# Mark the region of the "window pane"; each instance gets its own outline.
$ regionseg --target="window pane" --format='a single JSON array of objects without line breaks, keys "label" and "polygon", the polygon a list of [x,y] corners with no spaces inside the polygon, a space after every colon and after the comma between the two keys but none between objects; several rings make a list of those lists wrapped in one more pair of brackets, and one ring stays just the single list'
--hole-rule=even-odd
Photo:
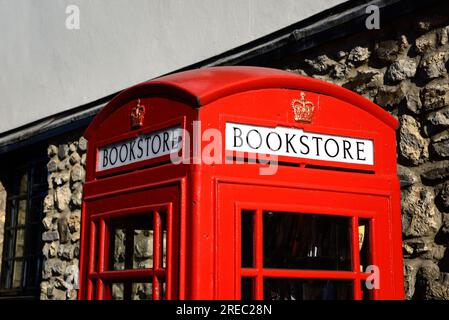
[{"label": "window pane", "polygon": [[332,216],[328,215],[303,214],[265,211],[263,215],[263,237],[264,267],[269,268],[338,270],[352,270],[351,255],[351,220],[347,217]]},{"label": "window pane", "polygon": [[241,261],[242,267],[253,267],[254,265],[254,228],[253,230],[254,222],[254,212],[252,211],[243,210],[241,214]]},{"label": "window pane", "polygon": [[18,210],[17,215],[17,226],[23,226],[26,222],[26,216],[27,204],[27,200],[25,199],[21,199],[23,200],[19,200]]},{"label": "window pane", "polygon": [[264,299],[267,300],[348,300],[353,299],[353,283],[349,280],[314,279],[296,279],[274,278],[268,278],[264,280]]},{"label": "window pane", "polygon": [[153,297],[152,292],[152,283],[148,282],[148,283],[143,282],[139,283],[123,282],[125,283],[112,283],[111,288],[112,292],[111,293],[112,300],[152,300]]},{"label": "window pane", "polygon": [[122,229],[115,229],[113,233],[113,241],[114,247],[113,264],[112,269],[115,270],[124,270],[125,268],[125,240],[126,236],[124,230]]},{"label": "window pane", "polygon": [[112,300],[124,300],[124,284],[122,283],[113,283],[111,287],[112,291]]},{"label": "window pane", "polygon": [[141,269],[153,268],[153,213],[149,214],[144,214],[137,216],[131,216],[127,218],[117,219],[111,220],[110,225],[110,241],[111,245],[110,248],[111,252],[110,269],[114,270]]},{"label": "window pane", "polygon": [[359,238],[360,261],[360,271],[365,271],[368,265],[372,265],[371,254],[370,231],[370,219],[359,219],[359,224],[358,228]]},{"label": "window pane", "polygon": [[133,283],[132,288],[132,300],[152,300],[153,297],[152,292],[152,284],[150,283]]},{"label": "window pane", "polygon": [[21,287],[22,273],[22,262],[21,260],[17,260],[15,261],[14,262],[14,266],[13,279],[12,284],[13,288],[17,288]]},{"label": "window pane", "polygon": [[153,268],[153,230],[144,229],[142,230],[134,230],[134,242],[133,263],[133,269],[138,269]]},{"label": "window pane", "polygon": [[37,223],[42,221],[43,211],[43,199],[46,196],[41,197],[32,199],[30,205],[29,212],[30,210],[29,218],[29,222],[33,223]]},{"label": "window pane", "polygon": [[15,257],[22,257],[24,254],[25,233],[25,229],[17,229],[16,232],[15,252]]},{"label": "window pane", "polygon": [[254,289],[254,278],[249,278],[243,277],[241,283],[241,300],[253,300],[254,298],[254,293],[253,295]]}]

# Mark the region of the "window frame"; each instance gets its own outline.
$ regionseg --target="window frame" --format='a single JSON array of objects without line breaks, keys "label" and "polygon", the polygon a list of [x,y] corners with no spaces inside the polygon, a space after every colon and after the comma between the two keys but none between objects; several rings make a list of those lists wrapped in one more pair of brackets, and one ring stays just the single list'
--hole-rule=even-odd
[{"label": "window frame", "polygon": [[[371,253],[370,259],[372,260],[373,246],[372,248],[373,221],[374,213],[371,212],[361,213],[357,211],[349,211],[338,213],[329,213],[316,211],[301,210],[301,208],[294,209],[290,208],[273,206],[272,204],[268,204],[261,203],[256,205],[252,204],[236,203],[235,210],[237,214],[236,237],[238,251],[237,256],[238,273],[236,286],[238,299],[242,299],[242,282],[246,280],[251,280],[253,284],[252,300],[264,300],[264,280],[268,278],[311,279],[316,279],[343,280],[352,281],[353,295],[353,300],[359,300],[363,299],[362,282],[368,279],[371,274],[360,270],[359,232],[359,220],[369,221],[369,239],[366,239],[368,245]],[[318,270],[271,268],[264,267],[263,263],[264,259],[263,244],[263,214],[268,211],[280,213],[325,215],[350,218],[350,241],[352,266],[350,271],[334,270]],[[253,267],[243,267],[241,246],[242,240],[242,214],[253,214],[253,220]],[[376,294],[374,291],[371,296]]]},{"label": "window frame", "polygon": [[[0,276],[0,299],[8,298],[21,299],[39,299],[43,258],[42,247],[42,237],[43,229],[42,220],[44,216],[43,209],[43,202],[48,193],[48,177],[47,166],[48,158],[43,148],[37,148],[28,152],[24,152],[7,159],[5,166],[9,170],[2,172],[2,179],[6,193],[5,217],[3,251],[1,258],[2,268]],[[20,286],[13,287],[15,261],[22,261],[20,273]],[[18,230],[24,230],[23,237],[23,251],[21,256],[17,256],[16,247]],[[17,222],[19,209],[19,202],[25,200],[25,223],[18,226]],[[27,185],[26,192],[20,193],[20,182],[17,178],[18,173],[26,174],[26,181]],[[33,262],[35,270],[30,278],[30,267]],[[38,213],[38,217],[32,217],[32,213]],[[33,206],[37,201],[38,207]],[[28,161],[22,161],[26,157]],[[36,179],[39,173],[40,178]]]}]

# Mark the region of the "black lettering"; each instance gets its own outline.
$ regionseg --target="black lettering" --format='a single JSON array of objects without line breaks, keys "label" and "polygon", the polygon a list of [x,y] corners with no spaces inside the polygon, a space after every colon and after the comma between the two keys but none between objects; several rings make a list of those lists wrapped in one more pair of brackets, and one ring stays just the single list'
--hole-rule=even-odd
[{"label": "black lettering", "polygon": [[164,139],[163,137],[163,152],[166,152],[164,151],[169,150],[168,142],[169,138],[169,134],[168,132],[164,132],[163,135]]},{"label": "black lettering", "polygon": [[[246,136],[246,140],[249,147],[253,149],[259,149],[261,147],[262,143],[262,137],[260,133],[256,130],[255,129],[251,129]],[[249,140],[249,136],[251,132],[253,132],[257,133],[257,134],[259,138],[259,145],[257,147],[253,147],[250,143]]]},{"label": "black lettering", "polygon": [[290,134],[286,133],[286,152],[289,153],[289,148],[290,146],[292,150],[293,148],[293,151],[296,155],[296,151],[293,146],[291,142],[294,137],[295,139],[296,135],[297,134],[293,134],[289,139],[289,135]]},{"label": "black lettering", "polygon": [[353,158],[350,152],[351,145],[350,141],[346,140],[343,140],[343,148],[344,152],[343,156],[345,160],[346,158],[346,153],[348,154],[351,159],[353,159]]},{"label": "black lettering", "polygon": [[[269,149],[273,151],[277,151],[281,148],[282,144],[281,138],[279,134],[275,132],[271,132],[267,135],[266,139],[266,143]],[[279,143],[278,148],[276,149],[272,149],[270,144],[269,143],[269,139],[272,134],[276,135],[278,137]]]},{"label": "black lettering", "polygon": [[[329,157],[333,158],[337,156],[339,152],[339,146],[336,140],[335,140],[331,138],[330,138],[326,140],[324,147],[326,153]],[[336,149],[336,153],[333,155],[330,154],[328,150],[328,144],[331,140],[332,141],[335,143]]]},{"label": "black lettering", "polygon": [[[161,146],[161,139],[159,135],[155,135],[152,140],[151,146],[153,154],[155,154],[155,155],[159,153]],[[158,142],[158,146],[156,150],[155,149],[155,143],[157,137]]]},{"label": "black lettering", "polygon": [[145,138],[146,144],[146,154],[147,158],[149,156],[149,152],[150,148],[149,143],[151,137],[147,137]]},{"label": "black lettering", "polygon": [[103,162],[102,167],[106,167],[107,166],[109,161],[108,160],[108,151],[109,150],[105,149],[103,151]]},{"label": "black lettering", "polygon": [[129,151],[130,149],[129,156],[129,160],[131,161],[136,159],[134,152],[134,146],[136,145],[136,141],[135,140],[131,142],[130,141],[130,146]]},{"label": "black lettering", "polygon": [[141,138],[140,137],[137,143],[137,144],[139,151],[139,155],[138,153],[137,158],[139,158],[140,159],[143,155],[143,147],[141,146],[141,142],[143,142],[143,139]]},{"label": "black lettering", "polygon": [[305,154],[309,154],[310,150],[309,146],[302,140],[304,139],[308,139],[308,136],[304,135],[303,134],[300,138],[300,143],[308,150],[305,152],[301,151],[300,150],[301,154],[307,155]]},{"label": "black lettering", "polygon": [[[241,137],[242,132],[240,128],[235,127],[233,128],[234,130],[234,147],[240,147],[243,145],[243,139]],[[237,146],[237,139],[241,140],[240,141],[240,144]],[[236,133],[238,129],[239,133],[237,136]]]},{"label": "black lettering", "polygon": [[360,145],[364,147],[364,142],[356,142],[357,148],[357,160],[365,161],[367,159],[365,158],[361,158],[360,155],[361,152],[364,152],[364,149],[360,148]]},{"label": "black lettering", "polygon": [[[119,154],[119,158],[122,163],[125,162],[128,157],[128,148],[127,144],[122,144],[120,147]],[[125,151],[125,153],[123,157],[122,158],[123,152],[124,149]]]},{"label": "black lettering", "polygon": [[[115,165],[118,159],[118,151],[116,146],[115,146],[111,148],[109,156],[109,161],[111,165]],[[115,159],[113,160],[113,152],[115,153],[115,157],[114,157]]]},{"label": "black lettering", "polygon": [[319,153],[319,141],[322,141],[322,138],[320,137],[312,137],[312,140],[313,138],[316,142],[316,156],[317,156],[321,155]]}]

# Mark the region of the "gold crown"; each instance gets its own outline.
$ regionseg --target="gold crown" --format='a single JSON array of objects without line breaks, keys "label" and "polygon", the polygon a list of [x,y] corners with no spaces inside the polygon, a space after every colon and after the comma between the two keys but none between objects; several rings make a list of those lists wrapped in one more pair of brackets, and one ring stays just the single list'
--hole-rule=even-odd
[{"label": "gold crown", "polygon": [[131,118],[131,125],[132,129],[139,128],[143,126],[143,122],[145,113],[145,106],[141,105],[140,103],[140,99],[138,99],[137,104],[136,106],[132,108],[130,116]]},{"label": "gold crown", "polygon": [[306,101],[304,92],[300,92],[301,99],[293,99],[291,104],[294,114],[294,120],[298,122],[302,122],[309,123],[313,120],[312,119],[315,107],[313,103],[309,101]]}]

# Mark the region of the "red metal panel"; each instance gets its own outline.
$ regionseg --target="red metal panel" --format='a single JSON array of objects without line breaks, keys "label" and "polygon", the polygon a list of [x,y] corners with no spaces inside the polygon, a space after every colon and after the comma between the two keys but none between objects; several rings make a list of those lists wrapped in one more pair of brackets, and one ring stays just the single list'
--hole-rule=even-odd
[{"label": "red metal panel", "polygon": [[[357,252],[353,251],[353,271],[270,270],[263,267],[263,238],[262,211],[269,207],[273,209],[346,216],[352,219],[352,248],[358,248],[357,226],[359,217],[371,219],[370,239],[373,244],[372,260],[381,268],[381,289],[375,290],[374,299],[394,299],[403,298],[399,186],[396,174],[395,130],[398,120],[366,99],[340,87],[320,81],[273,69],[246,67],[218,67],[180,73],[137,85],[119,94],[99,113],[85,134],[89,141],[81,236],[81,278],[80,299],[93,298],[93,282],[97,285],[95,298],[110,298],[110,280],[153,278],[153,297],[160,298],[159,278],[166,281],[166,294],[168,299],[236,299],[240,297],[240,276],[249,276],[255,279],[255,298],[263,299],[264,277],[351,279],[355,281],[353,298],[362,299],[360,281],[369,277],[357,269],[360,259]],[[306,132],[369,139],[374,141],[374,165],[353,164],[280,156],[276,175],[260,176],[261,164],[236,163],[207,165],[202,162],[177,165],[171,164],[168,155],[97,172],[97,148],[175,125],[186,129],[193,138],[193,123],[196,119],[201,121],[200,135],[210,128],[219,129],[224,140],[226,122],[231,122],[272,128],[281,127],[294,128]],[[154,215],[154,234],[155,270],[135,270],[117,271],[105,270],[105,263],[109,259],[107,219],[130,216],[150,207],[159,212],[154,206],[165,206],[167,210],[167,250],[173,254],[168,254],[166,270],[158,267],[161,262],[158,249],[161,245],[160,216]],[[255,210],[255,268],[241,268],[238,208]],[[302,92],[316,107],[312,123],[296,122],[290,105]],[[146,110],[141,129],[131,129],[130,114],[138,98]],[[94,256],[98,255],[98,270],[92,270]],[[246,159],[253,159],[258,154],[245,154]],[[194,149],[184,141],[183,150]],[[200,141],[201,148],[207,147],[209,141]],[[222,140],[221,155],[227,154]]]}]

